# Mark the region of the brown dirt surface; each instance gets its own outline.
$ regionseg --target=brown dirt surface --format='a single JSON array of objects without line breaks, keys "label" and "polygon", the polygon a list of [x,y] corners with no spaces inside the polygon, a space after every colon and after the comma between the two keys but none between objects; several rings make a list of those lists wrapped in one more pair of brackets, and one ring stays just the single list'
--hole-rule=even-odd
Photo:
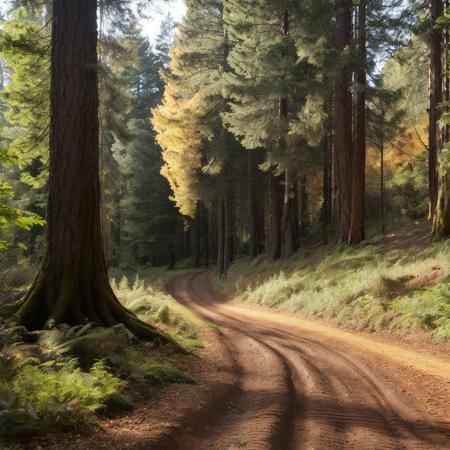
[{"label": "brown dirt surface", "polygon": [[173,385],[164,389],[127,416],[102,423],[102,429],[90,437],[74,436],[40,442],[41,448],[62,449],[102,449],[206,450],[269,449],[277,450],[310,449],[325,450],[450,449],[450,357],[447,344],[430,346],[419,338],[410,344],[399,339],[346,331],[317,320],[307,320],[298,315],[268,311],[257,307],[224,302],[213,292],[208,271],[179,276],[169,284],[168,290],[176,299],[219,327],[207,333],[207,349],[191,362],[190,373],[199,381],[197,385]]}]

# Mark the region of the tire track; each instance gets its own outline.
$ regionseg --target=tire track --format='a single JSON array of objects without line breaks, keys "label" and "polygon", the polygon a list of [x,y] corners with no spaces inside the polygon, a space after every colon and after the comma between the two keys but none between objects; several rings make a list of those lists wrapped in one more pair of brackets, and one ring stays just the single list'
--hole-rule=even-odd
[{"label": "tire track", "polygon": [[234,316],[220,303],[211,286],[208,272],[200,272],[177,278],[168,289],[176,299],[210,321],[221,327],[224,347],[230,351],[237,388],[235,398],[204,424],[204,430],[195,433],[195,447],[190,444],[180,448],[200,450],[210,448],[221,450],[243,448],[252,450],[267,449],[281,450],[300,449],[368,449],[450,449],[450,428],[446,425],[433,424],[412,401],[405,402],[392,392],[371,369],[333,346],[329,346],[310,338],[267,325],[261,320]]}]

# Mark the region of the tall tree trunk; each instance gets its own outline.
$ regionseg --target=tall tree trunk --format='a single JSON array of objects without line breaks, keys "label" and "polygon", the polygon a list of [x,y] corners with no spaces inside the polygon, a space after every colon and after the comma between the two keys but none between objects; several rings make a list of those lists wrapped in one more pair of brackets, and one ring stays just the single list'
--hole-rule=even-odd
[{"label": "tall tree trunk", "polygon": [[[291,175],[287,169],[284,172],[284,190],[281,217],[281,244],[282,248],[281,252],[284,258],[290,257],[297,249],[297,245],[295,233],[295,229],[293,226],[293,219],[292,215],[293,211],[292,204],[292,184]],[[279,115],[282,128],[286,130],[287,134],[288,124],[288,98],[284,97],[280,99],[279,106]],[[283,36],[287,36],[289,33],[289,14],[287,10],[285,10],[282,19],[282,30]],[[281,153],[284,154],[286,159],[288,158],[287,139],[287,135],[284,135],[280,140]]]},{"label": "tall tree trunk", "polygon": [[438,105],[443,101],[442,90],[442,74],[443,70],[442,63],[442,28],[435,28],[436,21],[443,13],[443,0],[431,0],[430,9],[430,33],[429,40],[430,62],[430,82],[429,117],[428,174],[429,196],[429,218],[433,219],[436,207],[438,194],[438,156],[439,152],[442,147],[441,136],[439,129],[439,120],[441,114]]},{"label": "tall tree trunk", "polygon": [[[436,206],[434,213],[433,224],[433,233],[435,237],[440,238],[446,237],[450,235],[450,171],[446,165],[446,161],[441,164],[438,179],[438,192]],[[444,49],[441,60],[442,64],[441,87],[442,85],[442,99],[446,108],[445,113],[448,114],[448,102],[450,101],[449,82],[449,65],[448,60],[449,42],[449,35],[448,28],[445,28],[444,33],[441,32],[441,38],[443,38],[442,46]],[[438,141],[438,151],[443,151],[444,143],[448,143],[449,135],[449,127],[448,125],[437,131],[440,138]],[[445,9],[449,8],[447,0],[445,3]],[[440,9],[440,5],[435,13],[438,14]],[[438,114],[442,114],[442,109]],[[444,9],[444,4],[441,8]]]},{"label": "tall tree trunk", "polygon": [[235,257],[238,252],[238,248],[239,242],[237,234],[236,217],[236,205],[235,196],[233,190],[231,189],[232,181],[230,180],[228,184],[227,192],[226,215],[226,226],[228,226],[228,233],[226,237],[228,239],[229,251],[229,262],[226,266],[227,270],[232,261],[234,261]]},{"label": "tall tree trunk", "polygon": [[366,0],[359,0],[358,9],[358,54],[362,67],[357,74],[357,86],[355,116],[355,136],[353,162],[352,204],[351,211],[351,224],[348,243],[352,245],[360,243],[365,237],[365,170],[366,146],[366,73]]},{"label": "tall tree trunk", "polygon": [[252,151],[248,151],[248,184],[249,228],[249,254],[250,258],[256,257],[258,253],[258,216],[256,195],[255,188],[255,171],[254,156]]},{"label": "tall tree trunk", "polygon": [[185,230],[184,228],[183,237],[183,254],[185,258],[190,258],[192,254],[191,239],[191,230],[189,225]]},{"label": "tall tree trunk", "polygon": [[[350,69],[344,65],[340,69],[335,81],[334,106],[334,143],[336,178],[336,218],[339,242],[348,242],[351,223],[352,182],[352,98],[350,90],[352,78]],[[336,0],[336,49],[339,53],[343,53],[347,47],[351,45],[352,31],[352,0]]]},{"label": "tall tree trunk", "polygon": [[285,170],[285,175],[283,203],[283,208],[281,221],[282,227],[282,249],[283,257],[288,258],[296,252],[297,248],[297,238],[294,213],[293,196],[294,198],[293,189],[292,190],[293,184],[290,178],[289,171]]},{"label": "tall tree trunk", "polygon": [[299,189],[300,190],[299,195],[299,199],[300,219],[299,217],[300,223],[300,231],[302,236],[306,235],[309,224],[308,211],[308,202],[307,181],[307,177],[308,176],[304,175],[301,177]]},{"label": "tall tree trunk", "polygon": [[323,244],[328,244],[328,226],[331,220],[330,214],[331,208],[331,162],[330,154],[329,141],[328,136],[322,140],[322,150],[324,159],[323,162],[323,168],[322,191],[323,201],[321,211],[322,239]]},{"label": "tall tree trunk", "polygon": [[194,265],[197,269],[200,265],[201,253],[201,228],[202,224],[201,209],[200,203],[197,203],[196,211],[195,215],[194,232]]},{"label": "tall tree trunk", "polygon": [[233,240],[231,239],[233,230],[232,231],[231,215],[232,203],[229,195],[227,195],[224,204],[224,241],[223,264],[223,269],[222,276],[226,277],[228,270],[232,260]]},{"label": "tall tree trunk", "polygon": [[203,245],[204,249],[203,249],[205,265],[208,269],[209,265],[209,212],[207,208],[203,208],[203,213],[204,211],[203,218]]},{"label": "tall tree trunk", "polygon": [[222,198],[220,198],[218,208],[218,248],[217,255],[216,272],[220,277],[224,277],[224,259],[225,237],[225,200]]},{"label": "tall tree trunk", "polygon": [[439,178],[439,190],[435,215],[433,223],[433,233],[437,238],[441,238],[446,237],[450,235],[450,175],[449,171],[445,171]]},{"label": "tall tree trunk", "polygon": [[80,0],[76,1],[53,0],[51,72],[50,176],[49,180],[48,219],[46,254],[39,272],[31,288],[13,318],[32,330],[59,323],[79,324],[91,321],[107,326],[122,323],[139,336],[169,342],[168,338],[139,320],[121,305],[110,287],[107,273],[101,233],[99,166],[99,135],[97,69],[97,0]]},{"label": "tall tree trunk", "polygon": [[385,190],[384,167],[384,145],[383,140],[380,144],[380,211],[381,227],[381,231],[383,235],[385,232]]},{"label": "tall tree trunk", "polygon": [[270,220],[269,243],[269,259],[272,261],[279,259],[281,255],[281,202],[280,181],[280,177],[275,175],[273,168],[269,176],[269,206],[270,210],[269,214]]}]

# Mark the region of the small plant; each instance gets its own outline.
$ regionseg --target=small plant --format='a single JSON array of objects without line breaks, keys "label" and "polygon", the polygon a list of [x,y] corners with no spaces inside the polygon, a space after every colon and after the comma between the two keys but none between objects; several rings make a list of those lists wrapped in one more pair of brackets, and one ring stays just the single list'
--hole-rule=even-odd
[{"label": "small plant", "polygon": [[22,361],[7,364],[3,361],[1,374],[0,393],[0,430],[9,434],[35,429],[53,430],[68,430],[81,429],[91,426],[93,422],[93,413],[102,409],[108,400],[123,388],[123,382],[111,374],[102,360],[93,364],[89,371],[83,372],[80,368],[76,359],[71,359],[64,362],[48,361],[42,363],[39,359],[29,358]]}]

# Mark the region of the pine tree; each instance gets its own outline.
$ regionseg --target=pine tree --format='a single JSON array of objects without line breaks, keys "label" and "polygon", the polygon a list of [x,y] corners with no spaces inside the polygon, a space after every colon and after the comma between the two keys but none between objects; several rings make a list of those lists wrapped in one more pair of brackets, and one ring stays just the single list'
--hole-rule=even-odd
[{"label": "pine tree", "polygon": [[98,161],[99,153],[98,89],[97,80],[97,0],[82,0],[75,2],[54,0],[52,12],[51,95],[50,164],[47,243],[46,255],[36,279],[13,318],[32,330],[57,323],[79,324],[89,320],[107,326],[122,322],[137,335],[165,342],[166,337],[139,320],[119,303],[109,284],[102,242],[100,220],[100,190]]},{"label": "pine tree", "polygon": [[305,57],[298,59],[296,43],[299,25],[303,12],[297,2],[244,1],[240,2],[231,0],[224,2],[226,22],[232,48],[228,60],[232,71],[225,76],[227,94],[231,98],[229,111],[224,114],[224,119],[231,132],[240,139],[243,145],[249,150],[264,149],[266,154],[267,168],[269,175],[270,234],[269,255],[272,260],[279,258],[282,254],[287,257],[295,251],[297,246],[297,220],[294,213],[298,159],[298,147],[302,145],[301,140],[291,128],[306,100],[311,73],[311,68]]},{"label": "pine tree", "polygon": [[444,9],[442,0],[431,0],[430,5],[430,30],[429,41],[430,63],[430,78],[429,131],[429,142],[428,146],[429,150],[429,198],[430,204],[429,215],[430,219],[434,218],[436,209],[438,193],[438,156],[442,148],[441,136],[439,127],[440,113],[439,105],[443,102],[442,85],[442,77],[443,73],[442,60],[442,39],[443,35],[441,27],[437,26],[437,20],[443,15]]}]

